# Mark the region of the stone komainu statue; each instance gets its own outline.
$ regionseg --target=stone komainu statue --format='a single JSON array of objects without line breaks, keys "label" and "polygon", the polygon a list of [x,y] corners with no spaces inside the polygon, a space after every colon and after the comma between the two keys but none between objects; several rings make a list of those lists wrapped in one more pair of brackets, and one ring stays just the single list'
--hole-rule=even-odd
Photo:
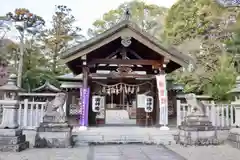
[{"label": "stone komainu statue", "polygon": [[43,118],[43,122],[51,123],[61,123],[66,122],[66,119],[65,114],[63,108],[63,106],[66,100],[66,94],[64,93],[57,93],[55,97],[52,101],[46,103],[45,108],[45,114]]},{"label": "stone komainu statue", "polygon": [[190,105],[193,112],[191,113],[194,115],[206,116],[206,108],[204,104],[200,101],[198,101],[195,94],[191,93],[190,94],[186,94],[185,97],[186,100],[188,105]]}]

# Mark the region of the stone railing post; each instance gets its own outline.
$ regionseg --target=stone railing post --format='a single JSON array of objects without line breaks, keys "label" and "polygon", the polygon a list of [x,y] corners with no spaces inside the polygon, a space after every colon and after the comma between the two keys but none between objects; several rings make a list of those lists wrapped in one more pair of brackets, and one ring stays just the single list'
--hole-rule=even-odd
[{"label": "stone railing post", "polygon": [[235,112],[235,124],[234,122],[235,126],[236,126],[240,127],[240,104],[234,106]]},{"label": "stone railing post", "polygon": [[[228,140],[230,145],[236,148],[240,149],[240,127],[239,129],[240,125],[240,104],[238,100],[238,103],[234,102],[235,113],[235,121],[234,125],[238,128],[233,127],[235,128],[231,128],[228,136]],[[230,113],[233,114],[234,112]]]}]

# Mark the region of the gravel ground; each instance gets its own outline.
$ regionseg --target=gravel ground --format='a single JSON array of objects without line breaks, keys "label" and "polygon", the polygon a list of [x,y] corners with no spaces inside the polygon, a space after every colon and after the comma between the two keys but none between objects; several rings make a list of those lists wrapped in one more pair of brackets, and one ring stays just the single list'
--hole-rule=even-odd
[{"label": "gravel ground", "polygon": [[166,147],[179,154],[186,158],[188,160],[239,160],[240,158],[240,150],[233,148],[227,144],[218,146],[199,146],[195,147],[195,146],[188,147],[184,147],[179,145],[173,144],[174,145],[170,145],[166,146]]}]

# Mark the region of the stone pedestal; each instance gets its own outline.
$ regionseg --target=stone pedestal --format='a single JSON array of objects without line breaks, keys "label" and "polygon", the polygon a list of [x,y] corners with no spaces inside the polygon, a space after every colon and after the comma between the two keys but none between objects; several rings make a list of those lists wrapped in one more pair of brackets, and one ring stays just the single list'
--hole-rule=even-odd
[{"label": "stone pedestal", "polygon": [[231,128],[228,138],[228,143],[235,148],[236,148],[240,149],[240,128],[233,128],[232,130]]},{"label": "stone pedestal", "polygon": [[73,146],[72,129],[67,123],[48,123],[44,122],[39,125],[41,126],[37,128],[37,133],[35,141],[35,147],[38,148],[69,148]]},{"label": "stone pedestal", "polygon": [[71,127],[67,124],[65,114],[63,110],[63,106],[65,102],[66,98],[66,94],[64,93],[58,93],[53,101],[47,103],[46,107],[46,111],[44,117],[43,116],[43,121],[37,129],[37,132],[35,140],[35,147],[38,148],[67,148],[72,147],[72,127]]},{"label": "stone pedestal", "polygon": [[202,115],[196,116],[198,115],[189,115],[191,116],[187,116],[185,122],[184,121],[180,127],[179,125],[179,128],[178,133],[174,135],[175,142],[186,146],[189,145],[217,145],[221,143],[218,139],[216,130],[210,121],[209,121],[207,116]]},{"label": "stone pedestal", "polygon": [[22,134],[22,130],[20,129],[0,129],[0,151],[5,152],[19,152],[28,148],[29,148],[29,142],[26,141],[26,139],[25,135]]}]

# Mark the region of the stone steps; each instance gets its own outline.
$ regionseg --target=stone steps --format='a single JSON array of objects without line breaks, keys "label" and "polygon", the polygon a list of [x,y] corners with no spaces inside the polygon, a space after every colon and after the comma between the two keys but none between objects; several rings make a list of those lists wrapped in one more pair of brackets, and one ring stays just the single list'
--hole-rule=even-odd
[{"label": "stone steps", "polygon": [[22,143],[26,141],[26,136],[25,135],[22,135],[18,136],[9,136],[1,137],[0,140],[0,145],[13,145]]},{"label": "stone steps", "polygon": [[1,145],[0,146],[0,152],[19,152],[24,150],[28,148],[29,148],[29,142],[26,141],[18,144]]},{"label": "stone steps", "polygon": [[91,144],[121,144],[119,143],[126,144],[132,144],[136,143],[149,144],[163,144],[168,145],[172,143],[174,143],[173,135],[176,131],[175,130],[165,131],[161,131],[159,130],[155,132],[139,132],[132,133],[128,131],[114,132],[108,132],[103,130],[100,132],[94,132],[90,130],[91,131],[83,131],[75,134],[73,139],[76,147]]}]

